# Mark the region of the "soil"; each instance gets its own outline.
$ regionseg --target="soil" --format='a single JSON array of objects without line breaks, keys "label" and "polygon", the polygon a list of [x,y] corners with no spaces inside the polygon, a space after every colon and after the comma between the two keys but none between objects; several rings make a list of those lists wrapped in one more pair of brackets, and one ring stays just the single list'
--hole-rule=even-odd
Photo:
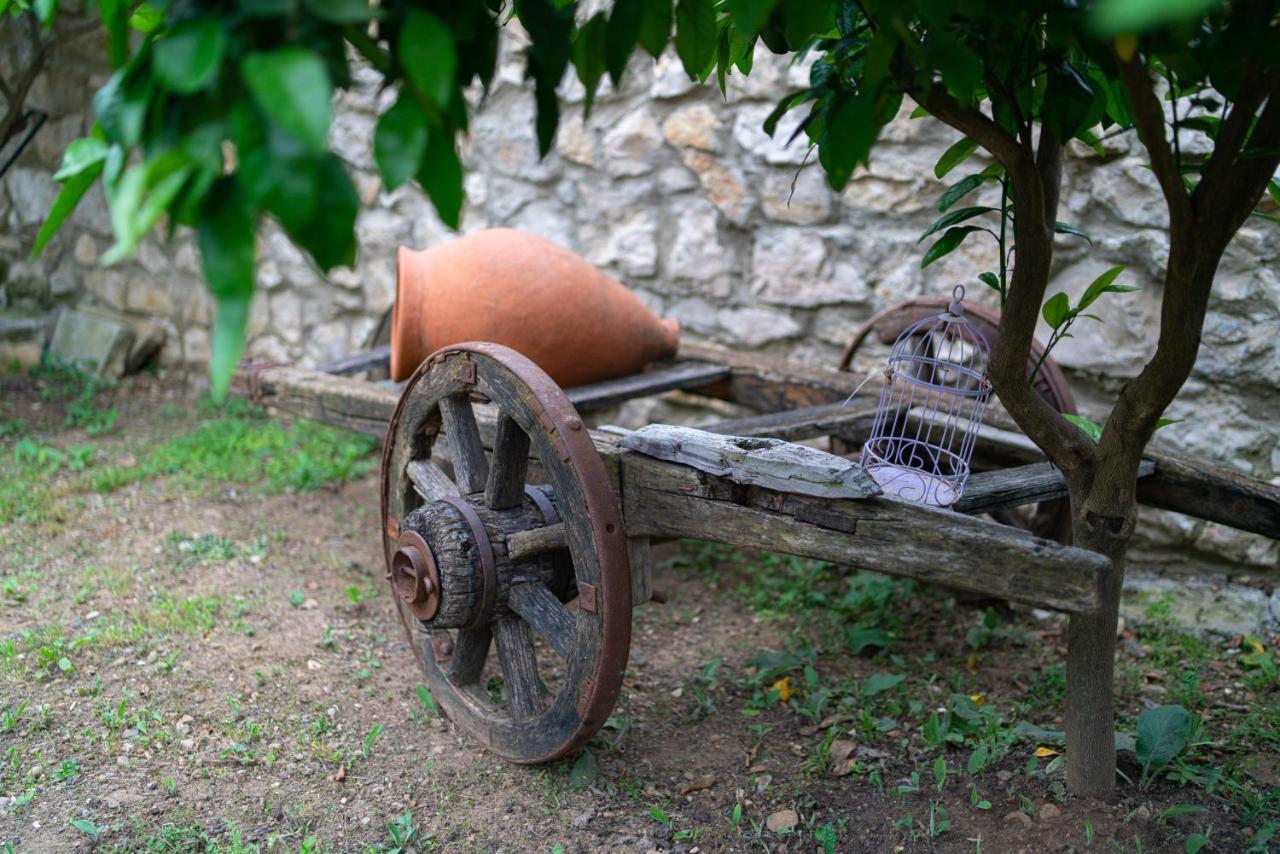
[{"label": "soil", "polygon": [[[27,704],[12,730],[0,732],[0,851],[260,849],[265,850],[393,850],[389,823],[409,812],[416,837],[404,850],[477,851],[824,851],[922,851],[1184,851],[1192,833],[1212,827],[1205,851],[1244,851],[1269,813],[1245,814],[1238,801],[1159,778],[1147,789],[1123,783],[1116,803],[1102,804],[1068,797],[1061,765],[1032,755],[1044,742],[1016,740],[1000,760],[972,776],[966,769],[973,742],[933,747],[920,734],[931,711],[957,692],[1003,710],[1006,728],[1018,720],[1060,730],[1051,684],[1062,660],[1065,622],[1058,616],[1002,609],[1000,635],[975,649],[966,637],[992,603],[968,603],[938,589],[908,587],[894,603],[897,641],[887,654],[854,656],[841,637],[846,628],[785,587],[774,608],[760,606],[761,574],[790,572],[784,562],[672,544],[660,554],[654,583],[669,600],[636,609],[628,677],[614,717],[589,754],[544,767],[518,767],[493,756],[424,705],[415,689],[421,682],[382,580],[376,475],[371,470],[344,484],[301,492],[219,482],[198,490],[158,476],[105,493],[66,494],[54,518],[0,527],[0,577],[18,579],[19,594],[0,598],[0,643],[14,641],[12,658],[0,664],[0,712]],[[192,395],[173,378],[128,380],[102,400],[118,407],[117,430],[95,439],[64,425],[62,404],[42,399],[40,384],[25,377],[3,379],[4,412],[28,437],[57,448],[91,442],[96,465],[127,460],[197,424]],[[821,728],[802,712],[821,684],[835,693],[886,672],[904,673],[891,729],[869,732],[859,715],[878,713],[872,701],[830,705],[821,716],[844,712]],[[1225,744],[1244,691],[1229,642],[1212,641],[1222,667],[1204,667],[1199,683],[1208,739]],[[762,651],[794,650],[813,642],[814,683],[799,669],[789,675],[795,695],[772,703],[751,662]],[[1205,757],[1215,762],[1256,760],[1247,784],[1274,810],[1278,801],[1275,754],[1264,739]],[[1117,685],[1124,716],[1164,701],[1160,674]],[[1121,654],[1141,671],[1147,637],[1130,628]],[[841,776],[820,758],[830,740],[852,755],[832,763]],[[10,464],[16,437],[0,438],[0,467]],[[1280,707],[1275,686],[1249,704]],[[39,663],[42,644],[70,664]],[[933,768],[939,756],[948,764],[940,792]],[[918,770],[920,792],[896,792]],[[850,571],[829,568],[837,594]],[[1136,781],[1140,772],[1129,755],[1121,766]]]}]

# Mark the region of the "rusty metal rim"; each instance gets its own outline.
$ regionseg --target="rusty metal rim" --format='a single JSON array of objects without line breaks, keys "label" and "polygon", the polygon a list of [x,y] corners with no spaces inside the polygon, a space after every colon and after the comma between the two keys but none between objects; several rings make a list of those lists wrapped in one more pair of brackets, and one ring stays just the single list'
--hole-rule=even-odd
[{"label": "rusty metal rim", "polygon": [[457,510],[469,528],[477,548],[480,567],[481,594],[479,607],[473,619],[463,626],[464,629],[472,629],[490,622],[496,605],[497,589],[497,578],[492,546],[483,522],[472,506],[461,496],[445,496],[441,501]]}]

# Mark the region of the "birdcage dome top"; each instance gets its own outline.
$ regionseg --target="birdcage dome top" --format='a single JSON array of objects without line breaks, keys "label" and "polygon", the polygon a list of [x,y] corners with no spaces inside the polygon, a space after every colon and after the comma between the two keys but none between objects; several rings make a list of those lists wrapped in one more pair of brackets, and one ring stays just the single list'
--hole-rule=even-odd
[{"label": "birdcage dome top", "polygon": [[967,397],[985,397],[990,390],[987,368],[990,350],[986,337],[964,316],[963,300],[965,293],[964,285],[956,285],[952,292],[953,300],[945,312],[916,322],[905,329],[894,342],[888,361],[888,372],[902,381]]}]

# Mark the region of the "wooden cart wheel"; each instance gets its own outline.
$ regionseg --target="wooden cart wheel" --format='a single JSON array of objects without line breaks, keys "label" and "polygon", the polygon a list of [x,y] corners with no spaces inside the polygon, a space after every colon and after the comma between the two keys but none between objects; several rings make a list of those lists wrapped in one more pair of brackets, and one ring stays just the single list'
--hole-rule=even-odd
[{"label": "wooden cart wheel", "polygon": [[[884,344],[892,344],[903,331],[915,322],[947,311],[950,299],[929,297],[910,300],[890,306],[874,315],[855,331],[841,358],[837,369],[848,372],[858,348],[873,330]],[[1022,507],[996,511],[992,515],[1000,522],[1022,528],[1043,538],[1055,540],[1065,545],[1071,545],[1071,514],[1067,499],[1054,499]],[[1036,391],[1060,413],[1077,414],[1077,408],[1065,375],[1058,364],[1048,356],[1040,366],[1035,382]],[[986,338],[993,349],[999,337],[999,312],[986,306],[966,303],[965,312],[971,322]],[[1029,377],[1044,352],[1042,343],[1033,339],[1028,358],[1027,372]]]},{"label": "wooden cart wheel", "polygon": [[[583,745],[607,719],[617,698],[629,652],[631,609],[630,571],[621,509],[602,460],[576,410],[555,383],[532,362],[509,348],[487,343],[468,343],[438,350],[411,376],[389,425],[382,463],[382,503],[388,579],[407,637],[433,695],[458,726],[502,756],[522,764],[550,761]],[[441,436],[447,441],[452,477],[433,453]],[[527,485],[531,454],[546,483]],[[495,423],[472,404],[489,401],[497,411]]]}]

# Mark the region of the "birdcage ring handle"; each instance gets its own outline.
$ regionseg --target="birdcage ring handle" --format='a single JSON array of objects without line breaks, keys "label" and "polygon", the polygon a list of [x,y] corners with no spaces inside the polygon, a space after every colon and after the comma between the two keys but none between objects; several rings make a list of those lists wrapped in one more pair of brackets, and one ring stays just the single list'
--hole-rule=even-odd
[{"label": "birdcage ring handle", "polygon": [[953,300],[948,307],[948,313],[955,317],[959,317],[963,315],[964,311],[962,303],[965,295],[965,288],[963,284],[958,284],[953,287],[952,296]]}]

